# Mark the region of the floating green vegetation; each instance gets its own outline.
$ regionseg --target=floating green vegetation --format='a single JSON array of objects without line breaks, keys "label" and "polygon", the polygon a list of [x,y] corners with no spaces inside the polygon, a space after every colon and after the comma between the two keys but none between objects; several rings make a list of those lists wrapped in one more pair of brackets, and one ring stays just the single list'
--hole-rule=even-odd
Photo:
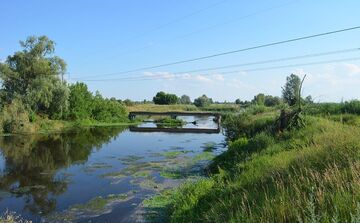
[{"label": "floating green vegetation", "polygon": [[194,162],[204,161],[208,161],[212,160],[215,156],[212,152],[204,152],[200,153],[193,157],[192,160]]},{"label": "floating green vegetation", "polygon": [[160,172],[160,176],[165,177],[163,178],[174,179],[179,179],[184,178],[184,174],[180,173],[180,171],[174,171],[164,170]]},{"label": "floating green vegetation", "polygon": [[181,127],[186,124],[186,122],[182,120],[178,119],[166,118],[162,119],[160,119],[155,121],[156,124],[160,127]]},{"label": "floating green vegetation", "polygon": [[172,195],[174,192],[171,190],[165,190],[159,194],[150,198],[146,199],[142,202],[142,206],[145,210],[144,217],[145,218],[147,222],[167,222],[168,208],[168,207],[171,203]]},{"label": "floating green vegetation", "polygon": [[169,159],[172,159],[178,157],[180,155],[185,154],[191,152],[186,150],[182,150],[180,151],[169,151],[161,153],[160,154],[160,155],[165,157]]},{"label": "floating green vegetation", "polygon": [[125,175],[120,171],[118,172],[113,172],[101,175],[103,177],[107,178],[111,178],[118,179],[127,177],[127,175]]},{"label": "floating green vegetation", "polygon": [[149,177],[151,175],[152,171],[150,170],[141,170],[137,172],[132,175],[134,177]]},{"label": "floating green vegetation", "polygon": [[92,164],[91,164],[83,168],[85,169],[82,169],[86,172],[93,172],[97,170],[98,169],[103,169],[112,168],[112,166],[106,163],[94,163]]},{"label": "floating green vegetation", "polygon": [[47,217],[46,221],[55,222],[59,221],[64,222],[73,222],[80,218],[98,216],[102,214],[111,212],[113,205],[114,205],[120,202],[124,202],[132,199],[135,192],[131,191],[127,194],[110,194],[105,197],[99,196],[94,198],[83,204],[76,204],[71,206],[66,210],[60,213],[55,213]]},{"label": "floating green vegetation", "polygon": [[205,143],[204,143],[202,147],[204,152],[211,152],[217,149],[217,147],[216,143],[212,142],[207,142]]},{"label": "floating green vegetation", "polygon": [[122,162],[122,163],[126,165],[131,164],[138,161],[139,160],[143,159],[144,157],[142,156],[131,155],[124,157],[118,159]]}]

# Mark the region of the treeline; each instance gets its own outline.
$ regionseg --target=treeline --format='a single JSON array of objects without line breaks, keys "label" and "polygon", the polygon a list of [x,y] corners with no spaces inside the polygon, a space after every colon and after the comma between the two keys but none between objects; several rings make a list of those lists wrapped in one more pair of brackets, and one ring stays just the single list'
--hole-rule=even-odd
[{"label": "treeline", "polygon": [[16,52],[12,55],[7,57],[6,61],[0,64],[0,79],[2,85],[0,91],[0,132],[12,133],[13,132],[27,132],[31,130],[31,123],[35,123],[38,118],[45,118],[59,120],[92,120],[108,122],[109,121],[123,121],[126,117],[126,111],[124,106],[116,100],[105,99],[97,91],[95,95],[88,90],[86,85],[82,83],[78,83],[70,85],[63,80],[63,76],[66,72],[66,64],[64,60],[54,55],[55,47],[55,43],[44,35],[40,37],[30,37],[20,43],[22,51]]},{"label": "treeline", "polygon": [[198,107],[204,107],[208,106],[213,103],[213,102],[212,98],[207,97],[205,94],[195,99],[193,103],[190,98],[190,97],[186,95],[182,95],[181,97],[176,96],[178,95],[162,92],[164,91],[159,91],[153,98],[153,102],[156,104],[161,105],[180,104],[193,104]]}]

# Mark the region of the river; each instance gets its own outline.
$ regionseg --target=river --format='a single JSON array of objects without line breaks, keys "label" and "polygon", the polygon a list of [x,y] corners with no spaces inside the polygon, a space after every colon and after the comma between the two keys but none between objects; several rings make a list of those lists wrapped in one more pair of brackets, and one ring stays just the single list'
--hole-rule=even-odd
[{"label": "river", "polygon": [[[36,222],[145,222],[147,210],[142,206],[142,201],[165,190],[173,188],[188,180],[195,180],[204,175],[204,168],[215,155],[225,150],[223,133],[208,134],[198,133],[131,132],[127,127],[95,127],[48,135],[9,136],[0,138],[0,212],[10,211],[19,214],[24,218]],[[183,117],[187,122],[197,121],[195,126],[188,124],[186,128],[213,128],[217,126],[210,117],[205,118],[195,117]],[[139,126],[152,126],[150,122]]]}]

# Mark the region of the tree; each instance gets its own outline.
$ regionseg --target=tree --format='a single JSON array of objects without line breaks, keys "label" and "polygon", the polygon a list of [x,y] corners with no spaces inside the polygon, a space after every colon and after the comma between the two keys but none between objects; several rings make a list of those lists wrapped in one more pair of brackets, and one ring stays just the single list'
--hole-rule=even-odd
[{"label": "tree", "polygon": [[265,106],[271,107],[274,106],[281,104],[281,98],[276,96],[266,95],[265,98]]},{"label": "tree", "polygon": [[189,96],[185,95],[182,95],[180,99],[180,103],[183,104],[191,104],[191,100]]},{"label": "tree", "polygon": [[153,99],[153,101],[155,104],[164,105],[175,104],[179,101],[178,97],[174,94],[168,94],[162,91],[160,93],[159,91]]},{"label": "tree", "polygon": [[[8,103],[18,97],[26,107],[31,109],[35,112],[39,112],[53,116],[62,116],[62,113],[67,107],[66,103],[68,95],[66,89],[65,91],[66,85],[61,79],[66,70],[66,64],[62,59],[54,55],[55,43],[46,36],[35,37],[33,36],[26,38],[26,41],[21,41],[20,44],[23,50],[15,53],[14,55],[8,57],[4,63],[0,63],[0,77],[2,80],[2,84],[1,99]],[[60,104],[59,101],[55,103],[53,101],[59,100],[65,104]],[[56,111],[56,114],[51,113]]]},{"label": "tree", "polygon": [[235,102],[235,104],[239,105],[243,103],[242,102],[240,99],[236,99]]},{"label": "tree", "polygon": [[313,104],[314,102],[311,95],[308,95],[305,99],[305,103],[308,104]]},{"label": "tree", "polygon": [[204,107],[208,106],[213,103],[213,101],[210,97],[209,99],[205,94],[201,96],[194,100],[194,105],[197,107]]},{"label": "tree", "polygon": [[286,78],[286,83],[282,90],[282,95],[284,102],[288,103],[291,106],[295,105],[297,103],[300,96],[300,89],[301,81],[300,77],[294,74],[292,74]]},{"label": "tree", "polygon": [[93,96],[91,92],[88,89],[86,84],[77,82],[76,84],[70,85],[69,109],[69,118],[73,120],[80,119],[90,119],[93,107]]},{"label": "tree", "polygon": [[262,93],[257,94],[259,95],[254,96],[254,99],[252,101],[253,104],[262,105],[264,105],[265,101],[265,95]]}]

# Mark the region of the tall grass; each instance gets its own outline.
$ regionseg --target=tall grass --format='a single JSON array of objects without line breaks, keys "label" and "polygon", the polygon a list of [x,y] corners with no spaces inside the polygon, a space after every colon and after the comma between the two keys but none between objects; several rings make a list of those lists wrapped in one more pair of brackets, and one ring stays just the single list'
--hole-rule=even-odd
[{"label": "tall grass", "polygon": [[310,117],[308,121],[308,125],[301,129],[279,133],[269,131],[265,129],[248,136],[249,140],[243,137],[231,143],[228,151],[218,157],[212,165],[213,177],[194,183],[186,184],[176,191],[170,206],[170,222],[330,222],[358,222],[360,215],[360,139],[360,128],[320,118]]}]

